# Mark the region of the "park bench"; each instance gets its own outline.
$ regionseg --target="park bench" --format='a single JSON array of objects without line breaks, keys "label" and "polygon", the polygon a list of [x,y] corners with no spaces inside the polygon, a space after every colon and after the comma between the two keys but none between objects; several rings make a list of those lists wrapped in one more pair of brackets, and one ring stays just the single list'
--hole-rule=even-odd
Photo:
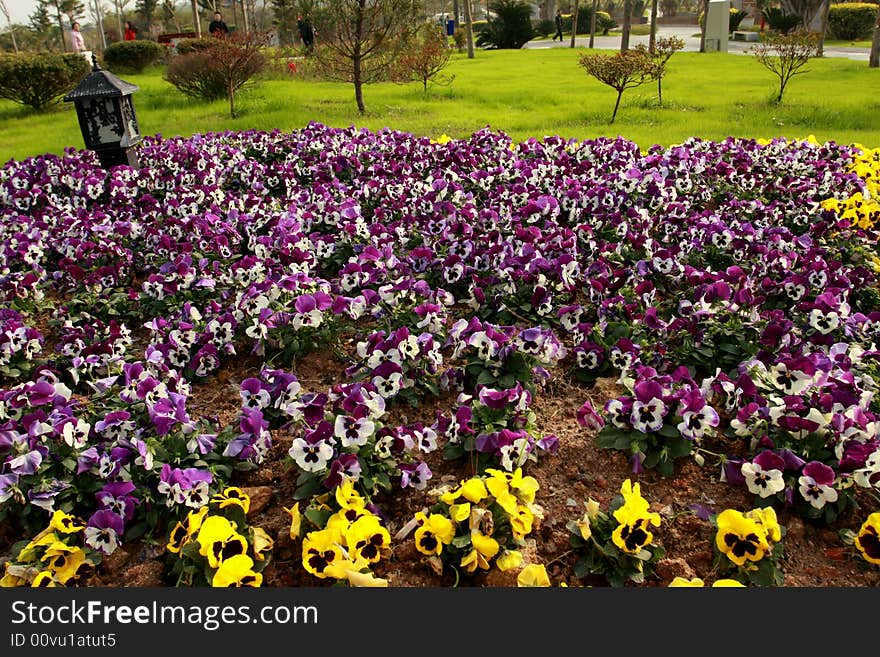
[{"label": "park bench", "polygon": [[759,33],[751,31],[738,30],[733,32],[733,40],[738,41],[755,42],[759,41]]}]

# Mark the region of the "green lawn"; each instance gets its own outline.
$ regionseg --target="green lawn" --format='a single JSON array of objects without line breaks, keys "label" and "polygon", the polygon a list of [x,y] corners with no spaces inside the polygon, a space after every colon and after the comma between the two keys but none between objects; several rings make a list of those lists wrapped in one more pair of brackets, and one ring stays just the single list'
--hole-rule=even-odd
[{"label": "green lawn", "polygon": [[[620,135],[646,147],[654,144],[669,145],[693,136],[719,140],[728,136],[801,138],[813,133],[817,139],[880,146],[880,69],[871,69],[864,63],[835,57],[811,60],[805,74],[794,77],[780,106],[770,102],[778,80],[750,56],[721,53],[677,53],[670,61],[663,87],[663,106],[658,106],[655,84],[627,90],[614,125],[609,123],[616,92],[586,74],[577,61],[586,48],[477,52],[474,60],[456,52],[448,71],[456,76],[451,86],[432,88],[426,96],[419,85],[376,84],[365,87],[366,116],[358,115],[351,85],[291,78],[265,80],[238,96],[239,117],[229,118],[227,102],[202,103],[187,98],[161,79],[161,70],[120,77],[141,86],[134,99],[142,133],[172,136],[230,130],[268,129],[295,130],[314,120],[336,128],[354,125],[375,130],[388,127],[422,135],[464,137],[485,126],[505,132],[517,141],[551,134],[580,139]],[[34,114],[10,102],[0,100],[0,162],[45,153],[61,153],[65,147],[83,147],[74,110],[66,103],[45,114]]]}]

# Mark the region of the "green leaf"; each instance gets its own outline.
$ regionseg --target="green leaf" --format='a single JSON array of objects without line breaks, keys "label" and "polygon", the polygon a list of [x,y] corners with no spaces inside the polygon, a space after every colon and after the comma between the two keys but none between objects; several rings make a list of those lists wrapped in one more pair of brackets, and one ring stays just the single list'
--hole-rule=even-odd
[{"label": "green leaf", "polygon": [[660,429],[656,433],[661,436],[665,438],[676,438],[680,437],[680,433],[676,426],[669,424],[664,423]]},{"label": "green leaf", "polygon": [[452,545],[458,548],[463,548],[467,547],[471,545],[471,537],[469,533],[460,536],[456,536],[451,542]]}]

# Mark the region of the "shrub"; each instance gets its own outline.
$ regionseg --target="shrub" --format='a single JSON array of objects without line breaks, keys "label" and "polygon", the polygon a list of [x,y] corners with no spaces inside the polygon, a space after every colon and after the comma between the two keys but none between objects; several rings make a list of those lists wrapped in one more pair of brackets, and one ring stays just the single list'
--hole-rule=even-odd
[{"label": "shrub", "polygon": [[[612,19],[611,15],[604,11],[596,11],[596,34],[607,35],[611,29],[618,27],[618,23]],[[580,7],[578,11],[578,19],[577,34],[586,35],[590,35],[592,7]],[[573,19],[572,15],[563,16],[563,31],[570,33],[572,28]]]},{"label": "shrub", "polygon": [[392,77],[400,83],[407,83],[413,81],[421,82],[426,93],[430,81],[436,84],[450,84],[455,76],[441,74],[448,64],[452,52],[448,39],[443,30],[431,25],[425,25],[419,30],[409,48],[399,57],[393,70]]},{"label": "shrub", "polygon": [[555,23],[553,20],[545,19],[546,20],[534,21],[534,31],[541,36],[544,37],[554,34],[556,30]]},{"label": "shrub", "polygon": [[748,12],[736,8],[730,7],[729,24],[729,34],[737,30],[744,19],[748,16]]},{"label": "shrub", "polygon": [[42,110],[56,103],[89,73],[91,66],[82,55],[75,53],[60,54],[42,53],[16,53],[14,54],[0,54],[0,97],[38,110]]},{"label": "shrub", "polygon": [[855,2],[857,3],[832,4],[829,9],[828,20],[828,33],[834,38],[845,40],[856,40],[870,37],[878,16],[878,5],[867,3]]},{"label": "shrub", "polygon": [[770,7],[762,10],[762,14],[770,30],[782,34],[787,34],[802,24],[802,17],[796,14],[786,13],[783,9],[776,7]]},{"label": "shrub", "polygon": [[205,37],[203,38],[189,38],[181,39],[176,43],[175,50],[178,55],[183,55],[199,51],[203,51],[209,48],[216,43],[216,40],[210,37]]},{"label": "shrub", "polygon": [[116,71],[141,72],[147,67],[160,61],[166,52],[163,46],[153,41],[145,40],[135,40],[133,41],[122,41],[108,45],[103,57],[105,65],[108,69]]},{"label": "shrub", "polygon": [[492,49],[519,49],[535,36],[532,26],[531,17],[531,6],[522,0],[497,0],[489,6],[495,15],[477,35],[476,46]]},{"label": "shrub", "polygon": [[222,72],[210,50],[198,50],[175,56],[170,60],[163,78],[189,97],[210,101],[221,99],[226,96],[226,88]]},{"label": "shrub", "polygon": [[268,33],[253,32],[245,34],[232,34],[225,39],[215,40],[206,48],[175,56],[169,63],[163,78],[188,96],[207,100],[214,100],[225,97],[230,101],[230,116],[235,116],[235,95],[237,91],[252,82],[254,78],[266,68],[268,59],[263,50],[269,39]]}]

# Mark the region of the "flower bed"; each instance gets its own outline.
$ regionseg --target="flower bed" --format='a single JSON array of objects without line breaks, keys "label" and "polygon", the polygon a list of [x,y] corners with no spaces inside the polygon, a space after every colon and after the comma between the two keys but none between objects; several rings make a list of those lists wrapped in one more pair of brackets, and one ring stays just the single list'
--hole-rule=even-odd
[{"label": "flower bed", "polygon": [[[531,474],[585,437],[630,463],[632,476],[667,479],[696,464],[702,477],[740,488],[748,507],[720,517],[729,535],[766,507],[815,526],[845,530],[839,544],[868,571],[878,561],[875,512],[880,484],[876,342],[880,329],[876,222],[880,151],[811,140],[698,140],[645,152],[623,138],[578,142],[551,137],[519,143],[486,128],[463,141],[312,125],[293,133],[244,132],[146,139],[140,147],[141,169],[101,169],[92,153],[76,151],[7,163],[0,171],[2,334],[0,344],[0,518],[10,529],[6,585],[76,585],[127,545],[146,542],[163,565],[163,584],[271,585],[272,550],[286,544],[304,581],[336,580],[357,586],[396,582],[376,576],[396,544],[417,542],[412,559],[441,576],[470,583],[500,562],[505,572],[541,565],[542,481]],[[648,582],[674,554],[631,536],[650,517],[653,545],[663,546],[663,526],[642,496],[627,493],[623,514],[602,514],[601,532],[574,506],[560,524],[578,528],[570,550],[613,533],[623,554],[616,571],[596,556],[580,561],[577,575],[615,584]],[[271,535],[245,518],[251,502],[226,503],[228,491],[270,467],[288,520]],[[773,551],[764,543],[757,559],[740,559],[735,547],[719,545],[721,555],[738,555],[727,578],[758,586],[783,582],[778,563],[749,569],[766,554],[778,559],[786,534],[774,517]],[[578,397],[565,432],[548,432],[536,407],[565,381]],[[198,389],[234,385],[235,417],[191,412]],[[318,354],[330,360],[330,381],[322,386],[303,365]],[[68,517],[84,533],[74,546],[49,529]],[[693,502],[689,512],[714,524],[723,508]],[[59,550],[77,550],[76,568],[58,562]],[[593,398],[603,382],[619,386],[607,400]],[[525,476],[530,483],[526,494],[502,487]],[[46,535],[66,545],[44,553]],[[611,501],[617,487],[589,493]],[[230,384],[229,370],[249,366]],[[202,531],[208,510],[218,518]]]}]

